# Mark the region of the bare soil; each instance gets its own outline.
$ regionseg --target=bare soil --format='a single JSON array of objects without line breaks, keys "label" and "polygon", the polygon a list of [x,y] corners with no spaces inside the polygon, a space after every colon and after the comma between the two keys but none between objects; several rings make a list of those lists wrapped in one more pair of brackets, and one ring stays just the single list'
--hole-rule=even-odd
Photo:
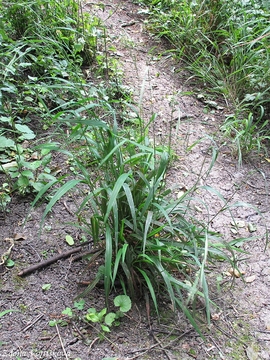
[{"label": "bare soil", "polygon": [[[118,327],[101,341],[96,330],[81,321],[82,312],[74,310],[74,317],[70,319],[60,313],[67,307],[72,307],[76,296],[84,289],[80,282],[94,278],[95,269],[86,267],[88,261],[82,260],[75,261],[69,257],[24,277],[17,276],[23,268],[70,249],[65,240],[65,235],[70,234],[78,244],[83,234],[76,227],[67,224],[77,219],[73,215],[76,210],[75,194],[60,201],[46,219],[40,236],[40,223],[44,206],[32,210],[29,220],[24,224],[25,215],[29,212],[31,199],[14,197],[5,218],[1,220],[0,255],[4,254],[10,246],[8,238],[13,239],[12,258],[15,262],[15,267],[11,269],[1,266],[0,288],[1,294],[0,307],[0,359],[82,359],[101,360],[106,357],[114,357],[119,360],[136,359],[270,359],[270,296],[269,292],[270,274],[270,248],[265,235],[270,214],[269,193],[270,165],[263,155],[250,155],[239,169],[232,145],[225,145],[219,129],[230,109],[221,99],[214,99],[219,107],[212,107],[197,98],[196,94],[204,92],[183,68],[181,63],[173,59],[166,50],[166,43],[153,37],[147,30],[146,19],[138,6],[129,1],[106,0],[100,5],[98,1],[85,2],[84,11],[100,16],[107,28],[108,48],[112,45],[116,48],[111,55],[117,58],[123,70],[124,83],[134,91],[134,102],[146,122],[155,113],[157,118],[151,127],[151,135],[163,144],[171,138],[176,157],[167,176],[168,186],[175,186],[175,194],[190,188],[198,181],[206,188],[197,193],[198,200],[191,204],[200,219],[211,223],[213,230],[220,232],[226,242],[242,236],[251,240],[242,244],[239,249],[248,253],[237,253],[239,269],[243,277],[230,276],[227,263],[218,265],[209,272],[210,296],[217,306],[213,308],[211,325],[207,326],[204,318],[200,316],[202,330],[205,338],[201,339],[180,313],[174,316],[165,301],[160,323],[153,314],[149,323],[143,302],[134,306]],[[87,296],[85,309],[93,307],[100,311],[104,306],[104,297],[102,289],[97,288]],[[231,212],[239,226],[237,230],[228,210],[220,211],[225,205],[215,191],[208,191],[207,187],[215,189],[223,196],[226,206],[231,205]],[[212,148],[218,149],[218,156],[210,173],[207,171],[212,160]],[[67,321],[66,326],[48,326],[51,320]],[[52,284],[48,291],[42,290],[43,284]],[[16,310],[5,315],[1,313],[9,309]],[[244,202],[250,205],[232,206]]]}]

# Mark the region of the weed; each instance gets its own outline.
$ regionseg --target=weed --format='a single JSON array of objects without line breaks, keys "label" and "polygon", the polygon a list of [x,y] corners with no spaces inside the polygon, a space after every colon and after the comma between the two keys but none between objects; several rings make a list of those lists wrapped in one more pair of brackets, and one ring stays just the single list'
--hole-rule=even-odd
[{"label": "weed", "polygon": [[[95,329],[98,332],[100,339],[103,339],[105,334],[111,331],[110,329],[112,325],[116,326],[120,326],[120,320],[131,308],[131,302],[130,298],[126,295],[119,295],[114,298],[114,306],[119,309],[115,312],[107,312],[107,307],[98,312],[95,308],[89,308],[82,318],[80,314],[78,318],[89,323],[99,324],[101,328]],[[63,310],[60,319],[55,320],[51,320],[49,323],[50,326],[54,326],[57,324],[61,326],[66,326],[69,322],[69,321],[78,317],[77,313],[83,311],[85,306],[85,302],[82,298],[78,301],[75,301],[73,308],[68,307]]]},{"label": "weed", "polygon": [[99,335],[102,339],[103,333],[107,333],[111,331],[110,329],[112,325],[117,326],[121,325],[119,320],[124,316],[124,314],[131,309],[131,302],[130,298],[126,295],[118,295],[114,300],[114,305],[120,309],[115,312],[107,312],[107,308],[102,309],[100,312],[97,312],[95,308],[91,308],[87,310],[87,314],[85,316],[86,321],[92,323],[96,323],[100,324],[101,332],[99,330]]}]

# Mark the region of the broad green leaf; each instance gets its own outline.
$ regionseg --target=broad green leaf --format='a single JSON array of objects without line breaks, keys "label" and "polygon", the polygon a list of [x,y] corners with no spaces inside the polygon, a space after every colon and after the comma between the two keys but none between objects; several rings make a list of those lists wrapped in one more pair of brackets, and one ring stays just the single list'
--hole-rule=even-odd
[{"label": "broad green leaf", "polygon": [[87,313],[85,317],[87,321],[90,321],[95,323],[100,322],[100,320],[97,314],[98,313]]},{"label": "broad green leaf", "polygon": [[49,322],[49,326],[52,327],[56,325],[57,324],[57,320],[50,320]]},{"label": "broad green leaf", "polygon": [[116,318],[116,314],[111,312],[112,313],[108,313],[105,317],[104,321],[106,325],[111,326],[115,319]]},{"label": "broad green leaf", "polygon": [[29,181],[28,177],[22,175],[18,178],[17,183],[17,187],[18,185],[19,189],[22,188],[22,189],[27,187],[29,185]]},{"label": "broad green leaf", "polygon": [[72,314],[72,309],[68,307],[62,311],[63,316],[64,315],[68,315],[66,316],[72,317],[73,313]]},{"label": "broad green leaf", "polygon": [[114,300],[114,305],[120,308],[120,311],[124,312],[128,312],[131,308],[131,300],[129,296],[125,295],[118,295]]},{"label": "broad green leaf", "polygon": [[4,136],[0,136],[0,149],[6,150],[4,149],[9,148],[15,148],[15,142],[11,139],[7,138]]},{"label": "broad green leaf", "polygon": [[16,123],[15,126],[16,129],[24,135],[21,136],[25,139],[34,139],[35,137],[35,135],[33,131],[26,125],[24,125]]},{"label": "broad green leaf", "polygon": [[103,318],[107,311],[107,308],[105,308],[101,310],[98,314],[100,320],[101,322]]},{"label": "broad green leaf", "polygon": [[110,329],[108,326],[101,324],[101,327],[103,331],[107,333],[112,331]]},{"label": "broad green leaf", "polygon": [[83,310],[85,305],[85,301],[84,299],[80,299],[77,303],[77,301],[74,302],[74,307],[79,310]]},{"label": "broad green leaf", "polygon": [[29,179],[33,179],[34,177],[33,172],[29,170],[23,170],[21,173],[22,175],[29,178]]},{"label": "broad green leaf", "polygon": [[15,262],[11,259],[7,259],[7,261],[5,263],[6,267],[11,268],[15,265]]}]

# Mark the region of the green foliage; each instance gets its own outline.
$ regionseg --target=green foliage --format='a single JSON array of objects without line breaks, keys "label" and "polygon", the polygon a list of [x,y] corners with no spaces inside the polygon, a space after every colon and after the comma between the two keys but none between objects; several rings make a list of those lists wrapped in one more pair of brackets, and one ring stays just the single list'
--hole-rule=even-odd
[{"label": "green foliage", "polygon": [[92,66],[96,56],[98,39],[103,35],[99,19],[82,13],[80,2],[75,0],[41,0],[29,1],[21,0],[16,2],[4,0],[0,4],[1,17],[0,26],[0,48],[2,56],[0,62],[0,172],[5,174],[5,180],[0,189],[0,204],[2,208],[6,208],[13,192],[18,191],[22,195],[38,191],[49,182],[57,180],[50,171],[52,152],[55,148],[43,145],[34,148],[33,143],[38,132],[59,121],[64,111],[72,109],[75,103],[79,103],[85,94],[82,90],[84,82],[82,75],[81,66]]},{"label": "green foliage", "polygon": [[[170,300],[173,309],[180,308],[185,314],[193,326],[199,331],[191,306],[199,296],[205,302],[208,321],[210,321],[210,304],[206,272],[208,265],[218,260],[224,260],[234,264],[234,251],[242,251],[233,243],[223,243],[221,236],[210,231],[207,227],[211,221],[210,217],[205,224],[193,217],[191,204],[193,191],[199,190],[197,184],[177,200],[172,190],[166,187],[166,172],[170,163],[170,156],[163,147],[153,148],[149,146],[148,129],[141,118],[136,139],[130,136],[126,129],[121,129],[116,125],[114,109],[104,102],[93,104],[84,110],[84,117],[72,120],[74,126],[69,138],[71,148],[75,142],[79,150],[79,158],[74,151],[69,160],[77,177],[60,186],[47,205],[44,215],[48,213],[57,201],[68,191],[79,191],[78,184],[83,184],[82,200],[78,207],[77,214],[80,227],[93,238],[95,245],[99,247],[99,251],[89,259],[89,264],[96,262],[98,256],[102,256],[104,264],[100,266],[95,278],[88,287],[79,297],[85,297],[99,282],[103,280],[107,309],[109,304],[109,294],[118,283],[122,286],[124,293],[128,293],[133,301],[149,295],[157,313],[159,313],[160,299],[164,297]],[[88,320],[100,322],[105,315],[105,311],[100,313],[90,310]],[[220,211],[228,210],[229,206],[221,195],[210,188],[205,189],[218,196],[225,206]],[[107,123],[96,119],[101,110],[105,111]],[[212,167],[216,158],[216,152],[213,152]],[[37,199],[44,194],[43,190],[38,194]],[[110,315],[108,322],[114,320]],[[207,176],[210,169],[202,176]],[[122,306],[120,301],[117,305]]]},{"label": "green foliage", "polygon": [[247,118],[241,118],[235,115],[228,116],[224,124],[221,128],[224,132],[225,137],[229,138],[234,145],[234,149],[238,154],[238,161],[240,166],[244,157],[248,154],[255,150],[259,151],[263,150],[267,153],[267,142],[269,145],[270,135],[266,133],[265,129],[268,125],[268,120],[262,122],[260,118],[254,122],[254,117],[252,113],[249,113]]},{"label": "green foliage", "polygon": [[0,172],[5,174],[6,178],[6,182],[2,185],[1,192],[1,199],[2,207],[5,208],[10,198],[10,194],[15,191],[19,191],[20,194],[24,195],[33,191],[38,191],[50,180],[56,179],[51,173],[51,171],[48,165],[51,161],[51,155],[50,150],[46,149],[45,147],[38,152],[34,148],[30,149],[28,141],[34,139],[35,135],[28,125],[24,124],[18,123],[13,119],[9,117],[0,117],[0,123],[2,126],[0,132]]},{"label": "green foliage", "polygon": [[107,312],[107,308],[102,309],[100,312],[97,312],[95,308],[91,308],[87,310],[87,314],[85,316],[86,321],[89,322],[95,323],[99,323],[101,328],[102,333],[107,333],[111,331],[110,328],[113,325],[119,325],[119,319],[123,317],[124,313],[128,312],[131,308],[131,299],[126,295],[118,295],[114,300],[114,305],[119,308],[119,310],[115,312]]},{"label": "green foliage", "polygon": [[[241,112],[242,116],[235,116],[241,119],[250,116],[260,119],[254,121],[253,138],[258,130],[260,134],[259,141],[264,140],[263,133],[269,136],[269,126],[261,125],[260,120],[264,121],[269,119],[270,111],[269,97],[270,93],[270,54],[269,39],[270,35],[269,18],[270,12],[268,3],[256,0],[244,1],[232,0],[228,8],[228,2],[224,0],[208,1],[190,1],[186,0],[176,1],[164,1],[147,0],[142,1],[149,6],[149,10],[145,10],[149,15],[149,26],[161,37],[166,37],[173,46],[175,54],[185,62],[187,67],[205,86],[208,92],[221,95],[235,106],[237,113]],[[247,150],[246,138],[238,133],[239,155],[239,160],[241,163],[241,157]],[[261,116],[263,107],[263,119]]]}]

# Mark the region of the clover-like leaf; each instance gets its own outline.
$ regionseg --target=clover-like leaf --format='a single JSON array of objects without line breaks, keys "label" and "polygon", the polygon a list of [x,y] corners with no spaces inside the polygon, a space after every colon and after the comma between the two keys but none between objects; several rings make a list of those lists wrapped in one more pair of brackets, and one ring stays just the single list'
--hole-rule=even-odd
[{"label": "clover-like leaf", "polygon": [[63,316],[64,315],[68,315],[66,316],[72,317],[73,314],[71,308],[67,307],[66,309],[62,311]]}]

